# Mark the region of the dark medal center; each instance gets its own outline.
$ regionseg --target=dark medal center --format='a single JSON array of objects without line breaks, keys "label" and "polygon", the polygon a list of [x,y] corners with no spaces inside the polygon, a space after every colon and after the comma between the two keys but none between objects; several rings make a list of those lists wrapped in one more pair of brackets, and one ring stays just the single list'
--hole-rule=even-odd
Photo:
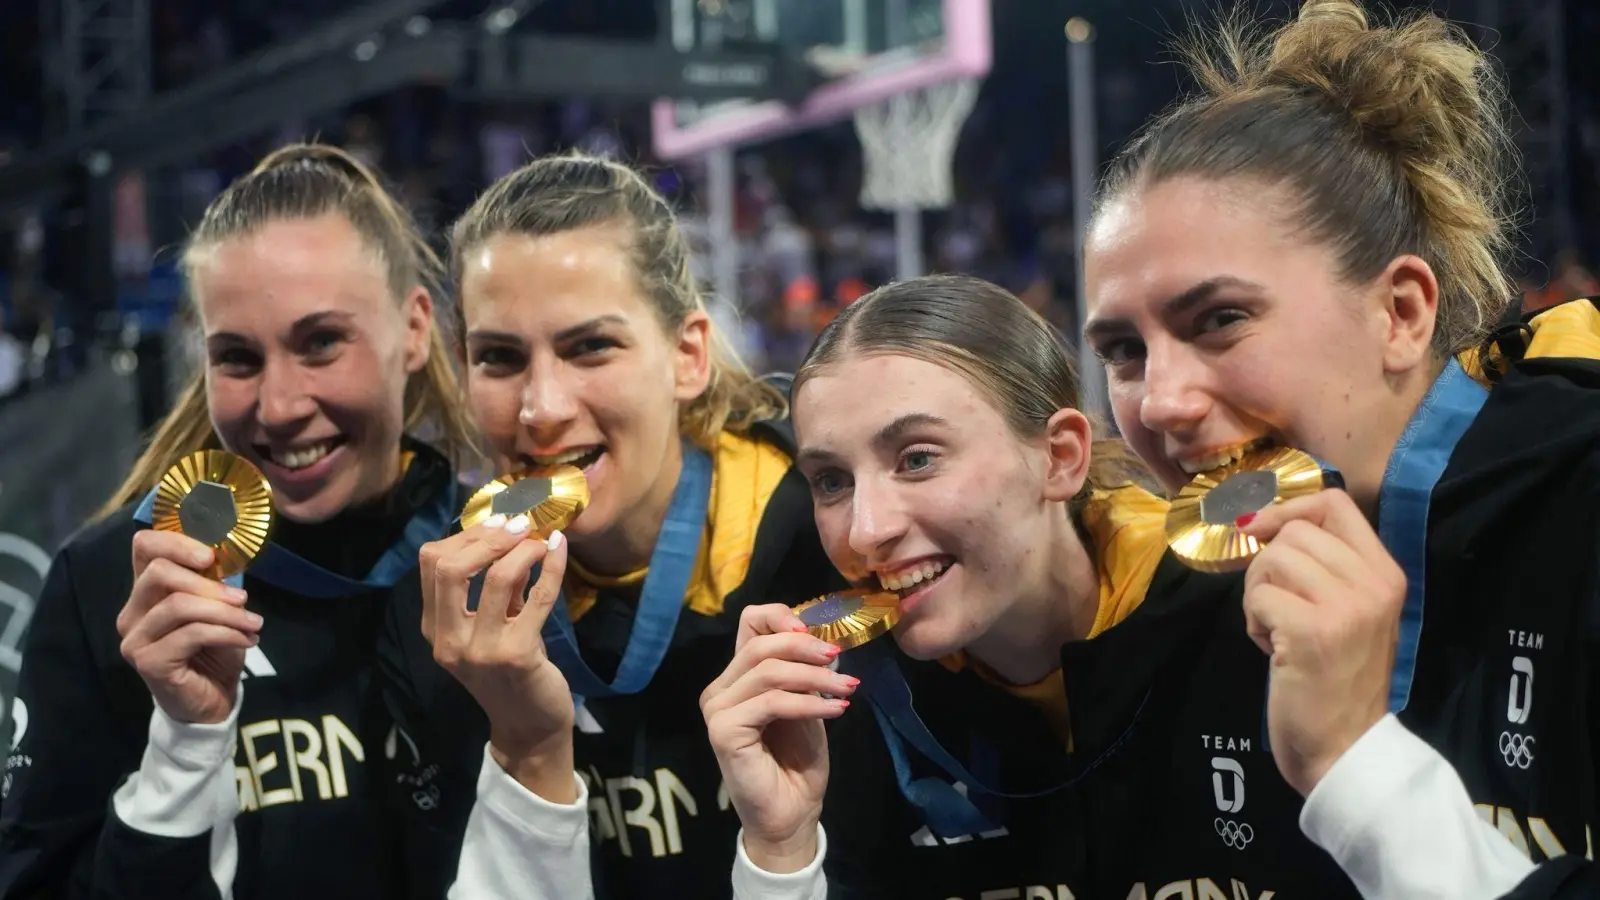
[{"label": "dark medal center", "polygon": [[809,628],[833,623],[848,618],[860,610],[863,604],[861,597],[839,597],[835,596],[801,611],[800,617]]},{"label": "dark medal center", "polygon": [[505,489],[494,496],[491,502],[491,512],[511,517],[528,513],[551,497],[552,485],[549,478],[525,478],[514,482]]},{"label": "dark medal center", "polygon": [[1203,523],[1215,525],[1232,525],[1240,516],[1257,512],[1271,504],[1277,497],[1279,488],[1277,475],[1271,471],[1260,470],[1239,472],[1225,479],[1201,499],[1201,516]]},{"label": "dark medal center", "polygon": [[238,514],[232,490],[228,486],[208,481],[201,481],[183,498],[178,507],[178,518],[184,534],[206,545],[215,545],[223,542],[238,523]]}]

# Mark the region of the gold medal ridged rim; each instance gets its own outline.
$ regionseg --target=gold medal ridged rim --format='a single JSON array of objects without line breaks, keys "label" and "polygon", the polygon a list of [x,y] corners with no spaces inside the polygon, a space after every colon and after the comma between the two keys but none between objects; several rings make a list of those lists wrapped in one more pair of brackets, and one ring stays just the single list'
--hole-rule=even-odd
[{"label": "gold medal ridged rim", "polygon": [[823,595],[793,607],[793,612],[798,616],[803,610],[837,597],[860,597],[864,599],[862,607],[849,616],[819,626],[808,626],[808,632],[813,636],[848,650],[866,643],[890,631],[900,618],[899,596],[892,592],[867,589],[852,589]]},{"label": "gold medal ridged rim", "polygon": [[274,519],[271,485],[262,472],[247,460],[227,450],[200,450],[181,459],[167,470],[158,486],[152,514],[153,527],[158,530],[183,533],[179,512],[180,503],[203,481],[221,484],[232,490],[237,522],[223,540],[211,546],[215,553],[215,562],[204,574],[218,580],[243,572],[260,552],[268,539]]},{"label": "gold medal ridged rim", "polygon": [[484,484],[466,502],[460,517],[463,530],[480,524],[493,513],[493,498],[516,482],[529,478],[548,478],[551,483],[551,495],[532,509],[525,511],[532,521],[529,533],[546,538],[550,532],[566,528],[574,518],[586,508],[590,500],[590,492],[583,471],[573,466],[561,465],[546,467],[535,467],[503,475]]},{"label": "gold medal ridged rim", "polygon": [[1168,544],[1176,556],[1192,569],[1208,572],[1225,572],[1238,570],[1259,552],[1262,545],[1254,538],[1243,534],[1232,524],[1210,524],[1202,520],[1202,502],[1207,494],[1232,475],[1247,471],[1274,470],[1278,480],[1277,502],[1315,493],[1325,487],[1323,470],[1312,456],[1294,448],[1272,447],[1248,452],[1238,460],[1218,469],[1198,475],[1181,490],[1170,506],[1166,521]]}]

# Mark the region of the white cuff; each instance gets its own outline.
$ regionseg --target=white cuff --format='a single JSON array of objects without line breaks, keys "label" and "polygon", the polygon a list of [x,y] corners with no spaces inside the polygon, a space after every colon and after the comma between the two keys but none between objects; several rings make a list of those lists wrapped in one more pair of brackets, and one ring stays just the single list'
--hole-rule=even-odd
[{"label": "white cuff", "polygon": [[216,724],[181,723],[171,718],[157,705],[152,712],[147,745],[140,767],[113,795],[113,808],[118,818],[130,828],[147,834],[172,838],[196,837],[232,822],[239,805],[233,760],[236,746],[237,722],[244,695],[241,683],[230,716]]},{"label": "white cuff", "polygon": [[1299,820],[1306,837],[1329,852],[1367,900],[1399,898],[1466,900],[1497,898],[1513,889],[1534,869],[1532,862],[1478,815],[1456,771],[1443,756],[1404,727],[1393,715],[1386,715],[1340,757],[1308,797]]},{"label": "white cuff", "polygon": [[455,883],[449,891],[450,900],[523,900],[529,898],[593,898],[589,853],[588,791],[584,780],[573,772],[578,796],[573,804],[557,804],[540,797],[515,780],[492,758],[487,743],[477,785],[477,801],[469,817]]},{"label": "white cuff", "polygon": [[748,857],[743,840],[744,830],[740,830],[736,839],[736,856],[732,873],[733,900],[826,900],[827,884],[823,866],[827,851],[827,840],[825,830],[819,823],[817,827],[818,847],[816,856],[806,867],[793,873],[777,874],[760,869]]}]

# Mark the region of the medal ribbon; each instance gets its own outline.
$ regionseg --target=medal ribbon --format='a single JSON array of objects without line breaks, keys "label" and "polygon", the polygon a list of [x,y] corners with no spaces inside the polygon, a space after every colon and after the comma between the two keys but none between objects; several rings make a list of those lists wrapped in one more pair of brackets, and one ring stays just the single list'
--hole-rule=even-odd
[{"label": "medal ribbon", "polygon": [[1428,515],[1432,491],[1447,465],[1455,447],[1486,401],[1489,392],[1467,374],[1453,358],[1427,393],[1391,453],[1379,493],[1378,536],[1405,573],[1407,584],[1389,696],[1389,711],[1396,714],[1406,708],[1413,682],[1424,615]]},{"label": "medal ribbon", "polygon": [[665,656],[683,608],[707,520],[713,465],[708,453],[684,439],[682,469],[650,561],[630,635],[614,679],[609,683],[598,677],[582,658],[562,591],[542,631],[548,655],[565,676],[578,704],[583,698],[636,694],[649,684]]},{"label": "medal ribbon", "polygon": [[[1404,572],[1407,582],[1387,708],[1396,715],[1407,707],[1414,676],[1424,618],[1427,554],[1427,525],[1432,492],[1449,461],[1455,447],[1486,401],[1489,393],[1452,358],[1436,380],[1413,415],[1391,453],[1380,488],[1377,529],[1380,540]],[[1268,713],[1264,702],[1261,727],[1263,748],[1270,749]]]},{"label": "medal ribbon", "polygon": [[[971,798],[1031,799],[1050,795],[1073,785],[1090,774],[1120,746],[1133,724],[1080,773],[1061,783],[1031,792],[1006,792],[990,787],[988,781],[998,777],[1002,768],[996,750],[976,735],[973,742],[973,756],[984,777],[979,777],[940,744],[913,708],[911,691],[889,645],[876,640],[840,657],[842,670],[861,678],[861,691],[867,698],[886,742],[902,797],[918,810],[929,830],[943,839],[982,834],[1000,828]],[[933,777],[912,778],[906,742],[951,778],[950,782]],[[1137,723],[1144,702],[1132,719]]]}]

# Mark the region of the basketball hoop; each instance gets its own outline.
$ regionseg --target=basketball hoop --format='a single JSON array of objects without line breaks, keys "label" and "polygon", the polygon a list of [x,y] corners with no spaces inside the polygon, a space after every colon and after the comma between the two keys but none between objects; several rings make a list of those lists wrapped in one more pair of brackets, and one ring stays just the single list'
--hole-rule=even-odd
[{"label": "basketball hoop", "polygon": [[974,107],[981,79],[968,77],[914,89],[855,111],[855,128],[863,150],[863,184],[859,199],[863,208],[896,211],[945,208],[953,202],[952,162],[962,127]]}]

